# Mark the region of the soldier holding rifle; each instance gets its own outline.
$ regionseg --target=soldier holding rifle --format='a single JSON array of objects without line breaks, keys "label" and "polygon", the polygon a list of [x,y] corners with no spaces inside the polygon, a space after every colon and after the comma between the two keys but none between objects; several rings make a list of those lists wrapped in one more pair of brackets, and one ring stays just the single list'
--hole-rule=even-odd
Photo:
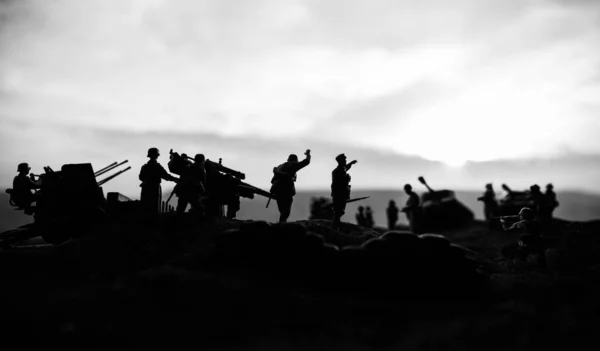
[{"label": "soldier holding rifle", "polygon": [[310,164],[311,157],[310,150],[307,149],[305,153],[305,159],[299,162],[296,154],[290,154],[286,162],[273,169],[274,174],[271,181],[272,185],[270,192],[275,195],[280,215],[279,222],[286,222],[291,212],[291,208],[293,201],[293,197],[296,193],[295,186],[294,184],[297,178],[297,172],[303,168]]},{"label": "soldier holding rifle", "polygon": [[545,254],[544,246],[541,234],[541,228],[539,222],[535,219],[535,215],[533,210],[527,207],[523,207],[520,211],[518,216],[514,216],[494,217],[500,219],[503,229],[506,231],[517,229],[521,229],[522,233],[518,240],[517,255],[518,258],[525,261],[530,254],[537,254],[538,266],[543,269],[546,267]]},{"label": "soldier holding rifle", "polygon": [[351,177],[347,172],[351,167],[352,165],[358,162],[354,160],[347,164],[346,162],[347,158],[344,154],[340,154],[334,159],[337,161],[338,165],[332,172],[331,196],[333,200],[333,209],[334,215],[332,223],[332,228],[339,229],[341,218],[344,215],[346,204],[350,197],[351,188],[350,183]]}]

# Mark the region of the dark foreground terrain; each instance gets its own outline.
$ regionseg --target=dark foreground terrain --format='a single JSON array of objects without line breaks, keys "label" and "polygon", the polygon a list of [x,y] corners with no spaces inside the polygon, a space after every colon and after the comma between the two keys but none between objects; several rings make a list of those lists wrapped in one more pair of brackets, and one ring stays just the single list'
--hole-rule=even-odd
[{"label": "dark foreground terrain", "polygon": [[17,248],[0,252],[0,294],[3,304],[0,320],[5,345],[54,349],[110,349],[130,346],[135,349],[176,349],[186,347],[221,350],[429,350],[433,349],[516,350],[595,347],[600,323],[600,259],[599,222],[574,223],[557,220],[552,230],[555,249],[547,250],[548,272],[537,269],[533,260],[522,262],[501,257],[500,248],[516,240],[517,235],[489,230],[479,221],[467,227],[441,233],[456,245],[431,249],[444,241],[434,236],[415,241],[401,227],[398,235],[376,240],[385,230],[368,230],[347,223],[340,232],[331,230],[327,221],[302,221],[282,226],[250,221],[220,220],[209,223],[195,223],[190,217],[176,223],[171,217],[149,226],[114,225],[101,228],[88,237],[50,248]]}]

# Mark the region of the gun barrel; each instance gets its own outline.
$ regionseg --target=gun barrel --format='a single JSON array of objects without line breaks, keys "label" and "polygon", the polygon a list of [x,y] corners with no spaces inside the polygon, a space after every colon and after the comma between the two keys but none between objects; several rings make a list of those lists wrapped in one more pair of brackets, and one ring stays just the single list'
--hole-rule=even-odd
[{"label": "gun barrel", "polygon": [[502,216],[490,217],[493,219],[517,219],[521,217],[518,215],[513,215],[511,216]]},{"label": "gun barrel", "polygon": [[241,183],[237,186],[243,189],[249,190],[256,194],[266,197],[270,199],[272,198],[275,199],[275,195],[274,195],[269,192],[262,189],[256,187],[244,182],[239,182]]},{"label": "gun barrel", "polygon": [[235,177],[239,179],[244,180],[245,178],[245,174],[241,172],[234,170],[224,166],[220,163],[217,163],[207,159],[206,162],[211,164],[215,166],[217,170],[218,170],[224,173],[230,174]]},{"label": "gun barrel", "polygon": [[103,168],[99,170],[94,173],[95,175],[95,176],[100,172],[104,171],[118,164],[117,163],[116,161]]},{"label": "gun barrel", "polygon": [[101,170],[95,173],[95,177],[97,177],[110,171],[115,169],[128,162],[128,160],[126,160],[119,163],[112,165]]},{"label": "gun barrel", "polygon": [[128,166],[128,167],[106,178],[98,182],[98,186],[101,186],[111,180],[123,173],[131,169],[131,166]]},{"label": "gun barrel", "polygon": [[419,178],[418,176],[418,181],[424,185],[428,190],[428,191],[433,193],[434,191],[427,183],[424,178],[425,177],[420,176]]}]

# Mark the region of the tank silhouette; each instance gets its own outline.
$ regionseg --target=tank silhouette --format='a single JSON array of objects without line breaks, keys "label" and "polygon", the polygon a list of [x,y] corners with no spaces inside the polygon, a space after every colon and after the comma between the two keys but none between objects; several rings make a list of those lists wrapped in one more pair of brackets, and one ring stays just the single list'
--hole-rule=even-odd
[{"label": "tank silhouette", "polygon": [[[247,183],[243,182],[245,178],[245,174],[236,170],[223,166],[220,158],[218,163],[206,158],[205,164],[207,181],[207,198],[204,200],[211,215],[224,216],[224,206],[228,205],[227,214],[228,218],[235,218],[235,214],[239,208],[239,197],[253,199],[255,195],[259,195],[269,198],[276,198],[267,191],[266,191]],[[168,166],[170,172],[181,176],[184,172],[185,168],[193,159],[184,154],[180,154],[170,149],[170,159]]]},{"label": "tank silhouette", "polygon": [[[128,162],[126,160],[120,163],[115,162],[95,172],[91,164],[66,164],[62,166],[60,171],[54,171],[49,167],[44,167],[45,174],[38,175],[42,186],[35,194],[36,201],[33,210],[33,223],[0,234],[0,244],[5,248],[20,240],[41,236],[47,243],[56,244],[66,241],[73,237],[82,236],[102,223],[106,223],[110,211],[114,208],[113,202],[130,200],[118,193],[108,193],[109,202],[104,196],[102,185],[132,168],[128,167],[97,181],[98,177],[114,170]],[[16,206],[11,198],[11,205]],[[16,210],[24,210],[17,206]]]},{"label": "tank silhouette", "polygon": [[506,191],[506,195],[498,201],[497,214],[496,212],[495,216],[503,216],[518,215],[521,208],[526,207],[534,208],[534,204],[532,199],[530,197],[530,191],[514,191],[505,184],[502,184],[502,189]]},{"label": "tank silhouette", "polygon": [[474,213],[466,206],[456,199],[454,191],[448,190],[433,190],[426,182],[422,176],[418,178],[419,182],[426,186],[429,191],[421,194],[421,208],[422,208],[419,226],[421,232],[427,232],[457,228],[466,224],[474,219]]}]

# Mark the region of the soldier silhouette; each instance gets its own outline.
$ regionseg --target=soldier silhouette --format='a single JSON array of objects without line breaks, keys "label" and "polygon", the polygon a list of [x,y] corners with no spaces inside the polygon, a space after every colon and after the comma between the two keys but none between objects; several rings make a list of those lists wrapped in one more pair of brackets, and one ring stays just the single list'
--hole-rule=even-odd
[{"label": "soldier silhouette", "polygon": [[366,227],[366,217],[364,211],[364,207],[359,205],[357,214],[355,215],[357,224],[360,226]]},{"label": "soldier silhouette", "polygon": [[19,208],[25,210],[25,213],[30,215],[33,214],[33,209],[32,204],[35,200],[35,196],[32,190],[41,188],[41,184],[39,181],[35,181],[33,174],[29,174],[31,169],[27,163],[20,163],[17,168],[18,174],[13,181],[13,187],[10,193],[11,201]]},{"label": "soldier silhouette", "polygon": [[293,198],[296,193],[295,186],[294,184],[297,178],[297,172],[303,168],[310,164],[311,157],[310,150],[306,150],[305,155],[306,155],[305,159],[299,162],[297,155],[293,154],[289,155],[287,161],[272,169],[274,174],[271,181],[272,185],[270,191],[275,196],[280,214],[279,222],[286,222],[291,212],[291,207],[293,202]]},{"label": "soldier silhouette", "polygon": [[175,188],[175,192],[178,197],[177,209],[177,213],[184,213],[189,203],[191,206],[191,211],[197,213],[202,217],[204,214],[204,208],[201,201],[201,196],[206,195],[206,182],[205,157],[203,154],[197,154],[194,158],[194,163],[187,164],[185,169],[180,179]]},{"label": "soldier silhouette", "polygon": [[540,216],[543,211],[545,203],[544,202],[544,195],[541,191],[539,185],[535,184],[530,187],[529,199],[533,202],[533,210],[535,215],[538,216],[538,219],[541,219]]},{"label": "soldier silhouette", "polygon": [[160,209],[162,199],[161,182],[162,179],[169,181],[177,182],[179,179],[171,175],[159,164],[157,160],[160,155],[158,148],[150,148],[148,150],[147,157],[151,159],[145,164],[141,168],[139,176],[141,191],[141,195],[140,200],[144,209],[144,212],[149,215],[157,215]]},{"label": "soldier silhouette", "polygon": [[484,215],[490,229],[492,229],[493,222],[492,218],[495,214],[497,207],[497,203],[495,193],[492,185],[493,184],[490,183],[486,184],[486,190],[483,195],[476,200],[482,201],[484,205]]},{"label": "soldier silhouette", "polygon": [[409,184],[405,184],[404,189],[408,197],[405,205],[401,211],[405,213],[410,225],[410,229],[413,233],[417,233],[418,227],[418,222],[420,214],[420,199],[418,195],[412,190],[412,186]]},{"label": "soldier silhouette", "polygon": [[365,223],[367,228],[372,228],[374,227],[374,223],[373,214],[372,210],[370,206],[367,206],[366,208],[365,219]]},{"label": "soldier silhouette", "polygon": [[390,200],[389,203],[387,210],[386,209],[387,214],[388,224],[388,228],[389,230],[393,230],[396,226],[396,225],[398,218],[398,214],[399,210],[394,200]]},{"label": "soldier silhouette", "polygon": [[553,213],[555,209],[559,206],[559,202],[557,200],[557,196],[553,189],[553,185],[550,183],[546,185],[546,190],[544,196],[544,209],[543,214],[545,219],[550,220],[553,218]]},{"label": "soldier silhouette", "polygon": [[519,221],[509,226],[506,222],[509,219],[501,218],[501,222],[504,230],[508,231],[516,229],[522,229],[522,233],[518,240],[516,252],[518,258],[525,261],[530,254],[537,254],[538,265],[541,269],[546,267],[545,253],[540,223],[536,221],[534,211],[527,207],[523,207],[519,213]]},{"label": "soldier silhouette", "polygon": [[354,160],[347,164],[347,159],[344,154],[340,154],[334,159],[337,161],[338,165],[332,172],[331,196],[333,201],[333,216],[332,227],[336,229],[340,227],[341,218],[345,213],[346,203],[350,198],[351,187],[350,184],[351,177],[347,172],[351,167],[352,165],[358,162]]}]

